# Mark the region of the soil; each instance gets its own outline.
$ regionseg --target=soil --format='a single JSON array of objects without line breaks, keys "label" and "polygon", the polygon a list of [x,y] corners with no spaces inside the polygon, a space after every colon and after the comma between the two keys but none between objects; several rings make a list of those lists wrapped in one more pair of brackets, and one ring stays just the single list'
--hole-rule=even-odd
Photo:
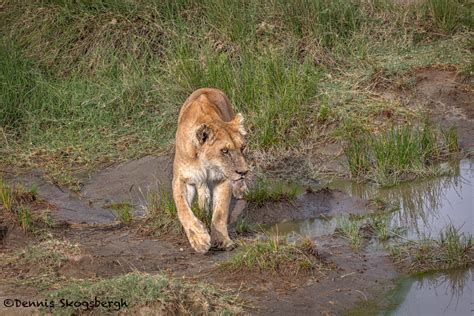
[{"label": "soil", "polygon": [[[303,277],[285,278],[269,274],[241,272],[221,273],[216,268],[218,263],[233,255],[233,252],[211,252],[205,255],[200,255],[193,252],[184,235],[169,235],[159,239],[141,234],[142,220],[138,219],[130,225],[123,225],[117,222],[107,206],[114,202],[130,201],[136,209],[140,209],[147,191],[159,183],[170,183],[170,156],[154,157],[148,156],[138,160],[110,167],[89,177],[81,192],[74,193],[43,181],[38,174],[17,175],[6,180],[11,183],[21,183],[26,186],[34,184],[38,187],[38,199],[43,200],[54,206],[50,212],[55,224],[52,232],[55,238],[79,244],[81,256],[64,262],[56,272],[62,277],[69,279],[108,278],[134,271],[153,273],[163,272],[194,280],[201,280],[241,292],[241,296],[249,303],[249,314],[285,314],[290,310],[296,314],[335,314],[385,288],[384,282],[395,276],[395,268],[389,260],[368,252],[354,252],[344,240],[327,236],[316,240],[318,252],[324,256],[330,268],[316,277]],[[311,218],[322,214],[331,215],[350,212],[358,214],[370,211],[369,202],[354,198],[338,190],[322,189],[318,191],[309,190],[293,202],[272,203],[249,212],[249,206],[239,200],[234,206],[254,223],[267,223],[285,220]],[[16,287],[11,281],[11,276],[35,274],[34,267],[13,268],[4,266],[0,276],[7,282],[0,282],[0,298],[16,297],[41,299],[41,293],[32,288]],[[34,242],[36,237],[24,233],[17,228],[11,228],[2,244],[1,253],[8,254]]]},{"label": "soil", "polygon": [[[153,273],[164,272],[189,279],[207,281],[219,287],[231,288],[248,302],[248,313],[262,315],[335,315],[362,301],[369,301],[395,287],[392,281],[397,275],[396,268],[386,254],[367,249],[358,251],[353,250],[344,239],[333,236],[325,236],[316,238],[317,250],[329,264],[329,269],[314,277],[299,276],[290,279],[263,273],[222,273],[216,270],[216,266],[235,252],[210,252],[204,256],[193,252],[184,235],[172,235],[161,238],[154,238],[140,233],[140,218],[126,226],[117,222],[108,206],[114,203],[127,202],[132,204],[136,216],[143,215],[146,194],[158,186],[170,186],[172,154],[158,157],[150,156],[106,168],[83,179],[85,184],[80,192],[76,193],[43,181],[40,171],[5,177],[9,183],[21,183],[27,186],[34,184],[38,187],[39,198],[50,205],[54,226],[51,230],[56,238],[78,243],[82,252],[81,256],[67,261],[58,268],[59,275],[69,279],[108,278],[134,271]],[[416,80],[415,95],[401,96],[410,98],[409,104],[420,102],[428,109],[431,117],[443,127],[456,126],[461,145],[468,152],[474,152],[473,124],[474,113],[472,88],[465,79],[460,78],[454,70],[436,69],[420,69],[415,74]],[[253,224],[266,224],[290,220],[311,218],[323,215],[329,216],[346,213],[359,214],[371,212],[371,202],[352,197],[339,190],[322,189],[307,192],[294,201],[267,204],[259,208],[253,208],[240,201],[233,204],[232,221],[241,213]],[[27,275],[34,272],[34,267],[15,268],[2,266],[0,273],[0,300],[9,297],[32,299],[42,299],[42,294],[33,288],[14,285],[14,276]],[[2,257],[37,241],[35,236],[23,233],[19,228],[9,227],[8,231],[0,244],[0,264]],[[11,310],[7,312],[22,314],[25,310]],[[0,305],[0,313],[8,311]]]}]

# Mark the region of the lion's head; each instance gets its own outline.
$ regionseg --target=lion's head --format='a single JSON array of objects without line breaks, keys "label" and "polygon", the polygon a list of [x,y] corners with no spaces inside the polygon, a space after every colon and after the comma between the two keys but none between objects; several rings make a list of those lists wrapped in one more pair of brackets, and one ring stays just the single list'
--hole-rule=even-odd
[{"label": "lion's head", "polygon": [[248,166],[245,160],[243,152],[245,148],[246,142],[245,138],[246,132],[243,126],[243,116],[239,113],[229,122],[216,121],[200,125],[196,130],[197,152],[198,157],[206,167],[213,173],[212,177],[217,180],[226,178],[231,181],[233,189],[233,193],[236,198],[242,198],[247,189],[245,178],[248,172]]}]

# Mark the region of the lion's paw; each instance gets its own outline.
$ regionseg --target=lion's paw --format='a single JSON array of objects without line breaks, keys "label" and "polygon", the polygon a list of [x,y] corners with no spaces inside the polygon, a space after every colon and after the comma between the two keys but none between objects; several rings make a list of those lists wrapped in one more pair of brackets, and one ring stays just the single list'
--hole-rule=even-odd
[{"label": "lion's paw", "polygon": [[194,250],[198,253],[203,254],[207,252],[210,249],[211,245],[211,238],[209,234],[206,230],[200,229],[194,229],[190,228],[188,232],[188,238],[191,245]]}]

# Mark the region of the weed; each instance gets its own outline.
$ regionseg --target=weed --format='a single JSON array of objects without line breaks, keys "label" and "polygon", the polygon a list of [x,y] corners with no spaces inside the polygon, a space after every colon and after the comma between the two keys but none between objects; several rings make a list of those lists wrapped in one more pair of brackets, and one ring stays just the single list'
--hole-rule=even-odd
[{"label": "weed", "polygon": [[469,13],[470,9],[469,5],[467,1],[459,0],[428,0],[427,5],[429,12],[436,25],[444,31],[450,33],[454,31],[461,26],[467,27],[473,27],[473,22],[472,13],[473,12]]},{"label": "weed", "polygon": [[31,215],[31,212],[29,208],[24,206],[20,206],[17,212],[18,214],[18,221],[19,225],[25,233],[26,232],[31,231],[33,226]]},{"label": "weed", "polygon": [[444,140],[444,145],[446,148],[448,152],[459,152],[460,148],[458,142],[458,138],[456,130],[454,127],[450,127],[452,128],[444,129],[443,128],[442,133]]},{"label": "weed", "polygon": [[307,273],[312,274],[317,271],[320,271],[323,267],[322,263],[316,250],[316,246],[312,240],[306,239],[299,240],[295,243],[289,243],[286,237],[272,236],[261,240],[245,241],[241,242],[238,252],[228,260],[220,264],[220,269],[233,271],[244,270],[258,272],[267,272],[284,276],[298,275],[300,273]]},{"label": "weed", "polygon": [[293,183],[287,184],[282,182],[265,180],[263,179],[258,179],[254,187],[246,194],[245,199],[257,207],[261,207],[268,202],[278,202],[286,200],[293,200],[304,191],[299,185]]},{"label": "weed", "polygon": [[369,230],[373,233],[373,237],[380,241],[386,241],[390,239],[397,238],[401,237],[404,233],[405,229],[399,226],[394,226],[391,222],[391,217],[386,215],[382,214],[380,215],[374,215],[370,216],[366,225]]},{"label": "weed", "polygon": [[0,203],[3,208],[7,211],[10,212],[12,211],[13,203],[12,191],[10,187],[0,178]]},{"label": "weed", "polygon": [[240,217],[239,217],[235,224],[235,227],[237,234],[241,235],[243,234],[247,234],[252,232],[255,231],[251,224],[244,218]]},{"label": "weed", "polygon": [[474,261],[472,257],[473,240],[472,236],[461,233],[452,225],[447,225],[435,241],[426,237],[418,241],[410,241],[390,248],[390,252],[393,258],[398,262],[407,265],[410,271],[418,273],[465,267],[473,263]]},{"label": "weed", "polygon": [[115,217],[122,223],[124,224],[128,224],[132,221],[133,215],[133,208],[131,204],[126,202],[122,202],[124,203],[117,203],[107,206],[112,209]]},{"label": "weed", "polygon": [[181,225],[177,216],[177,210],[172,195],[171,190],[166,188],[163,186],[159,186],[159,189],[153,192],[148,192],[146,209],[147,213],[147,223],[155,235],[160,235],[171,232],[177,233],[182,231]]},{"label": "weed", "polygon": [[363,221],[359,219],[352,219],[347,216],[342,216],[337,218],[336,224],[336,228],[335,232],[345,238],[349,240],[352,246],[356,249],[360,249],[364,242],[364,237],[361,233],[361,229],[363,226]]},{"label": "weed", "polygon": [[[242,304],[236,297],[227,291],[218,289],[208,284],[202,283],[191,283],[164,275],[153,275],[137,272],[113,278],[94,281],[75,281],[60,289],[47,294],[48,299],[57,301],[65,297],[70,301],[89,302],[98,297],[107,297],[108,301],[126,302],[127,306],[120,306],[124,310],[132,313],[143,312],[147,313],[178,314],[234,314],[243,313]],[[97,313],[106,313],[112,311],[117,311],[116,306],[91,306]],[[73,314],[83,312],[84,306],[71,306],[64,309],[64,313]]]}]

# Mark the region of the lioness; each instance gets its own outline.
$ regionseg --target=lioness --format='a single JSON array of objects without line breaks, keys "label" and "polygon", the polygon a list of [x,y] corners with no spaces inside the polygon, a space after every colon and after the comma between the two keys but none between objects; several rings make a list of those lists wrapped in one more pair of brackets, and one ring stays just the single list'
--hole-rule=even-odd
[{"label": "lioness", "polygon": [[[180,111],[176,136],[176,148],[173,169],[173,176],[172,189],[179,219],[183,226],[189,241],[194,250],[199,253],[205,253],[211,248],[211,239],[213,247],[228,250],[234,248],[234,242],[229,238],[227,226],[229,207],[232,192],[236,198],[241,198],[247,189],[245,182],[245,177],[248,172],[248,167],[243,155],[246,132],[243,125],[243,118],[241,114],[234,115],[229,100],[221,90],[209,88],[197,89],[190,95],[183,105]],[[205,226],[192,212],[191,205],[197,189],[198,195],[198,204],[200,208],[209,211],[211,199],[211,191],[212,187],[212,213],[211,236]]]}]

